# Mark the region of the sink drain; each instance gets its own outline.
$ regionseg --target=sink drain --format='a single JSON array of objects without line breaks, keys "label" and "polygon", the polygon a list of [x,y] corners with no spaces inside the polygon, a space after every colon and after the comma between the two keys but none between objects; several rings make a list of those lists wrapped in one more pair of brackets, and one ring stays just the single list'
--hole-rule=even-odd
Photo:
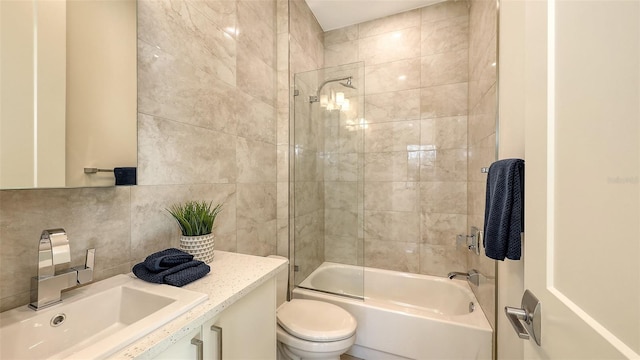
[{"label": "sink drain", "polygon": [[52,327],[56,327],[62,325],[66,319],[66,315],[63,313],[61,313],[56,315],[50,320],[50,324]]}]

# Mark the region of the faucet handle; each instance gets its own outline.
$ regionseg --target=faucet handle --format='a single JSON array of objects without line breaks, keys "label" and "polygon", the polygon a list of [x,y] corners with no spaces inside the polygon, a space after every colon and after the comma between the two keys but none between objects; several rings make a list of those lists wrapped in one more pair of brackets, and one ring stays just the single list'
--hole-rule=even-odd
[{"label": "faucet handle", "polygon": [[86,258],[84,267],[79,267],[73,269],[77,271],[77,280],[78,284],[85,284],[93,280],[93,272],[95,261],[95,248],[91,249],[87,249]]}]

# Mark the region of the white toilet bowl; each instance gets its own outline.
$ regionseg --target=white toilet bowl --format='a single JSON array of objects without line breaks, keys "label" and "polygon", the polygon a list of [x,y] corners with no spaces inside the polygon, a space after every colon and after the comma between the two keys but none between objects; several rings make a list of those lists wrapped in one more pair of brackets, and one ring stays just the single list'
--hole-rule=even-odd
[{"label": "white toilet bowl", "polygon": [[339,359],[340,355],[346,352],[355,342],[355,334],[357,323],[354,317],[345,310],[335,305],[319,301],[298,299],[294,299],[289,302],[285,302],[278,308],[277,313],[278,327],[277,325],[278,358],[282,360],[302,360],[309,359],[330,360]]}]

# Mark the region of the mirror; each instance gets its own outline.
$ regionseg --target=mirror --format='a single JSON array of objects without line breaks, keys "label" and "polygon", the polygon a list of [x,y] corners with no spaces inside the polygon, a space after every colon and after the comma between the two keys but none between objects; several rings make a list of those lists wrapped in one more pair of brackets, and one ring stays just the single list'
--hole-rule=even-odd
[{"label": "mirror", "polygon": [[14,0],[1,0],[0,5],[0,72],[1,76],[0,107],[0,189],[115,186],[114,172],[85,173],[84,168],[111,169],[122,167],[137,167],[137,151],[136,0],[38,0],[34,1]]}]

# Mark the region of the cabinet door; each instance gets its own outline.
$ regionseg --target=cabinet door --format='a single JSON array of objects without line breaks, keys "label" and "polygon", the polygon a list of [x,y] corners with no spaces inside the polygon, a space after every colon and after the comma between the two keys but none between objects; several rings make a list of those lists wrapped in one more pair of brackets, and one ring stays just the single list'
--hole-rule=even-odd
[{"label": "cabinet door", "polygon": [[180,340],[168,348],[159,355],[154,358],[154,360],[195,360],[199,359],[199,352],[198,343],[201,339],[201,335],[200,328],[198,328],[193,330]]},{"label": "cabinet door", "polygon": [[227,309],[222,312],[218,318],[203,325],[203,339],[205,343],[204,354],[205,359],[214,359],[219,360],[219,337],[222,336],[222,359],[227,360],[276,359],[276,318],[275,314],[276,306],[275,279],[274,277],[239,300]]}]

